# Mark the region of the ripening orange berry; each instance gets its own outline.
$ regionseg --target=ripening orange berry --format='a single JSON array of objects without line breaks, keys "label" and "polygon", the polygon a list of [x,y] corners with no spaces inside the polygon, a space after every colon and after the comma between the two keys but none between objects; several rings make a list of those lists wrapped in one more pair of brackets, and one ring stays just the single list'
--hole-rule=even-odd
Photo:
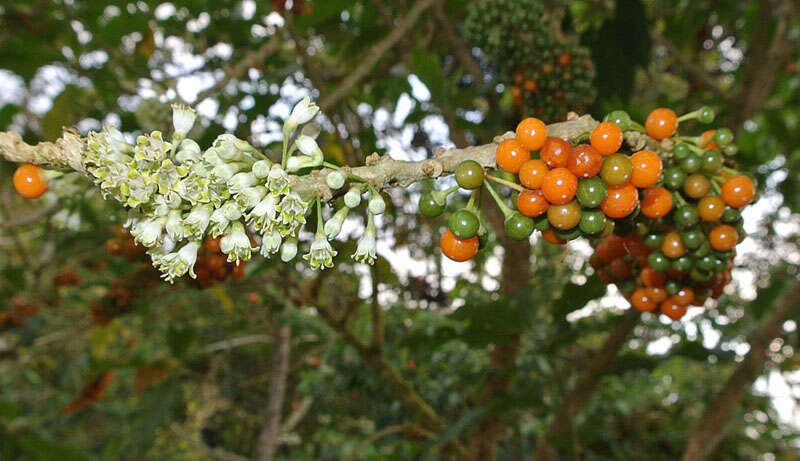
[{"label": "ripening orange berry", "polygon": [[713,248],[718,251],[725,252],[732,250],[738,242],[739,238],[738,233],[734,227],[726,224],[722,224],[715,227],[709,235],[709,241],[712,247]]},{"label": "ripening orange berry", "polygon": [[554,244],[562,245],[566,243],[566,241],[558,237],[555,232],[554,228],[550,228],[542,232],[542,237],[548,242]]},{"label": "ripening orange berry", "polygon": [[650,297],[657,303],[660,303],[667,299],[667,294],[665,290],[661,287],[649,287],[648,289]]},{"label": "ripening orange berry", "polygon": [[694,299],[694,292],[691,288],[687,287],[682,287],[678,292],[673,295],[669,298],[676,303],[684,306],[690,304]]},{"label": "ripening orange berry", "polygon": [[590,143],[600,154],[606,156],[616,153],[621,147],[623,140],[623,134],[619,126],[612,122],[602,122],[595,127],[590,136]]},{"label": "ripening orange berry", "polygon": [[719,149],[720,146],[713,141],[712,139],[715,133],[715,130],[708,130],[701,134],[701,139],[700,147],[708,150],[713,149]]},{"label": "ripening orange berry", "polygon": [[630,301],[634,308],[640,311],[652,311],[657,307],[657,303],[652,299],[650,295],[650,291],[646,288],[637,288],[630,297]]},{"label": "ripening orange berry", "polygon": [[633,168],[630,182],[638,188],[645,188],[653,186],[661,178],[663,166],[661,158],[653,152],[648,150],[643,150],[633,154],[630,158]]},{"label": "ripening orange berry", "polygon": [[639,203],[639,197],[636,189],[631,183],[626,183],[618,186],[611,186],[607,188],[607,195],[601,206],[601,211],[609,217],[615,219],[623,218],[631,214],[636,208]]},{"label": "ripening orange berry", "polygon": [[566,141],[561,138],[555,137],[546,140],[540,151],[540,157],[550,168],[567,167],[568,159],[572,146]]},{"label": "ripening orange berry", "polygon": [[710,191],[711,185],[709,180],[702,173],[694,173],[685,180],[683,188],[686,195],[694,199],[699,199],[705,196]]},{"label": "ripening orange berry", "polygon": [[539,159],[530,159],[523,163],[518,173],[520,181],[525,188],[532,189],[540,189],[545,176],[549,169],[543,161]]},{"label": "ripening orange berry", "polygon": [[713,195],[709,195],[702,198],[699,202],[697,208],[700,218],[706,221],[715,222],[720,220],[725,210],[725,203],[721,197]]},{"label": "ripening orange berry", "polygon": [[581,144],[572,148],[568,156],[567,163],[567,169],[578,177],[583,178],[590,178],[596,176],[601,170],[603,163],[602,155],[591,145]]},{"label": "ripening orange berry", "polygon": [[35,165],[28,163],[18,167],[13,176],[13,183],[16,190],[21,196],[30,199],[40,198],[47,190],[47,181],[41,168]]},{"label": "ripening orange berry", "polygon": [[665,189],[660,187],[653,188],[647,189],[640,205],[642,214],[650,218],[660,218],[667,215],[673,207],[673,198],[670,192]]},{"label": "ripening orange berry", "polygon": [[545,197],[550,204],[558,205],[562,205],[567,203],[573,199],[577,191],[578,181],[575,175],[565,168],[556,168],[549,171],[545,176],[541,189]]},{"label": "ripening orange berry", "polygon": [[624,280],[628,278],[632,273],[632,266],[630,262],[623,258],[617,258],[610,263],[608,267],[608,271],[611,276],[618,280]]},{"label": "ripening orange berry", "polygon": [[661,303],[660,308],[660,312],[675,321],[679,320],[681,318],[685,315],[687,309],[687,305],[680,305],[669,298]]},{"label": "ripening orange berry", "polygon": [[668,258],[675,259],[683,256],[686,252],[686,248],[677,232],[671,232],[665,236],[664,240],[661,246],[661,250]]},{"label": "ripening orange berry", "polygon": [[751,179],[743,175],[729,177],[722,185],[721,190],[721,196],[726,204],[734,208],[740,208],[745,206],[752,202],[755,194],[755,188]]},{"label": "ripening orange berry", "polygon": [[645,128],[648,135],[657,140],[662,140],[670,137],[676,132],[678,125],[677,115],[671,110],[667,108],[659,108],[652,111],[648,116],[645,123]]},{"label": "ripening orange berry", "polygon": [[468,239],[458,239],[448,228],[442,236],[440,240],[440,246],[442,253],[450,259],[457,262],[463,262],[471,259],[477,254],[479,247],[479,240],[478,236],[474,236]]},{"label": "ripening orange berry", "polygon": [[530,159],[530,152],[523,147],[523,145],[514,139],[509,139],[501,142],[496,149],[496,161],[498,166],[505,171],[514,174],[518,173],[523,163]]},{"label": "ripening orange berry", "polygon": [[549,206],[548,202],[545,198],[541,190],[536,189],[536,190],[527,189],[519,194],[517,201],[517,209],[524,215],[530,217],[536,217],[540,216],[546,212]]},{"label": "ripening orange berry", "polygon": [[662,287],[666,281],[666,273],[662,271],[657,271],[649,267],[642,268],[640,275],[640,280],[645,287]]},{"label": "ripening orange berry", "polygon": [[516,138],[528,151],[537,151],[543,146],[547,138],[547,126],[540,120],[532,116],[521,121],[516,128]]}]

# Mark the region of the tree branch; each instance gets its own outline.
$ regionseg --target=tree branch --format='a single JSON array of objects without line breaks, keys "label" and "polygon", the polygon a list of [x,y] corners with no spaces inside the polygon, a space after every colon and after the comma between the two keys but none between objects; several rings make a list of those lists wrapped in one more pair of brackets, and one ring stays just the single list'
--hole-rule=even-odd
[{"label": "tree branch", "polygon": [[613,364],[616,358],[636,324],[639,316],[637,311],[631,308],[608,335],[603,345],[587,368],[579,378],[575,386],[569,394],[565,396],[546,432],[539,440],[531,458],[532,461],[546,461],[558,459],[549,443],[549,439],[562,433],[572,427],[575,418],[579,412],[586,404],[599,386],[601,377]]},{"label": "tree branch", "polygon": [[790,311],[795,308],[800,297],[800,282],[794,282],[793,287],[781,298],[780,302],[762,322],[758,330],[750,341],[750,350],[748,354],[731,375],[718,395],[707,407],[701,419],[692,431],[688,444],[682,458],[683,461],[701,461],[707,459],[726,434],[725,427],[754,380],[760,373],[767,358],[767,350],[772,340],[780,334],[783,322]]},{"label": "tree branch", "polygon": [[319,105],[322,110],[326,110],[335,104],[347,95],[351,89],[367,76],[376,63],[398,42],[403,39],[417,21],[423,12],[440,0],[418,0],[398,26],[385,38],[372,47],[356,69],[348,75],[328,97],[321,99]]},{"label": "tree branch", "polygon": [[447,16],[444,4],[439,3],[434,6],[433,10],[434,16],[441,29],[445,37],[451,45],[455,56],[461,64],[473,77],[476,83],[482,83],[484,80],[484,73],[472,53],[468,43],[461,37],[453,26],[452,21]]},{"label": "tree branch", "polygon": [[259,436],[256,449],[256,461],[272,461],[279,442],[281,414],[285,397],[291,341],[291,331],[288,325],[280,326],[277,333],[277,345],[272,372],[267,408],[266,423]]}]

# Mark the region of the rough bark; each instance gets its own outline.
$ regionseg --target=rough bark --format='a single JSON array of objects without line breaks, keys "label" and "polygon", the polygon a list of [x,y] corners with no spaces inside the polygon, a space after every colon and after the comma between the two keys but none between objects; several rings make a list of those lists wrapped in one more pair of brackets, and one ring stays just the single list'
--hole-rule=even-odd
[{"label": "rough bark", "polygon": [[797,307],[800,300],[800,282],[795,282],[793,287],[784,295],[778,304],[761,323],[757,331],[750,341],[750,351],[733,372],[718,395],[707,407],[701,419],[691,432],[690,439],[682,458],[683,461],[701,461],[707,459],[726,434],[725,427],[755,379],[759,375],[768,356],[767,350],[772,340],[780,334],[783,322],[792,309]]}]

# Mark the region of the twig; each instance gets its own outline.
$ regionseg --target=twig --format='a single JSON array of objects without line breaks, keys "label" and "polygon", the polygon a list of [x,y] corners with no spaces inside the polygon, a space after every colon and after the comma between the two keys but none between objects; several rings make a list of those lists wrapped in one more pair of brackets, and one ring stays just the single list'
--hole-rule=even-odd
[{"label": "twig", "polygon": [[333,93],[320,101],[319,105],[322,110],[326,110],[335,104],[341,99],[345,97],[353,87],[357,85],[371,70],[378,61],[399,41],[404,38],[408,32],[418,20],[421,14],[439,0],[418,0],[414,5],[400,24],[385,38],[372,47],[356,69],[345,78]]},{"label": "twig", "polygon": [[733,372],[716,398],[708,404],[702,417],[691,433],[682,461],[701,461],[707,459],[726,434],[725,427],[754,380],[758,375],[768,357],[767,350],[772,340],[780,334],[783,322],[790,311],[795,308],[800,297],[800,282],[794,282],[792,287],[784,294],[779,303],[761,323],[758,330],[750,341],[750,351]]},{"label": "twig", "polygon": [[270,384],[269,397],[267,405],[266,423],[259,436],[256,449],[256,461],[271,461],[278,446],[280,431],[281,412],[284,402],[289,364],[289,360],[291,341],[291,331],[289,325],[284,325],[278,328],[277,337],[277,348],[275,355]]},{"label": "twig", "polygon": [[205,353],[212,353],[220,351],[233,349],[239,347],[252,344],[265,343],[271,343],[274,339],[267,335],[259,334],[251,335],[228,339],[212,343],[203,348]]}]

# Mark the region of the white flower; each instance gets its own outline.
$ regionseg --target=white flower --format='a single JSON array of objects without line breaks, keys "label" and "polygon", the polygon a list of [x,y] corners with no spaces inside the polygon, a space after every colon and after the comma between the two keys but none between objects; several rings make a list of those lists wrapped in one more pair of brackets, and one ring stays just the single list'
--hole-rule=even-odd
[{"label": "white flower", "polygon": [[183,139],[193,126],[196,118],[196,112],[191,108],[181,104],[172,104],[172,118],[175,131],[172,139],[179,140]]},{"label": "white flower", "polygon": [[265,196],[251,211],[247,216],[253,226],[258,230],[271,229],[277,218],[278,209],[277,208],[279,198],[277,195],[269,193]]},{"label": "white flower", "polygon": [[170,253],[160,259],[158,269],[165,273],[162,275],[168,282],[172,283],[174,279],[183,276],[188,272],[192,278],[197,278],[193,268],[196,262],[198,252],[200,245],[200,241],[192,241],[183,246],[178,252]]},{"label": "white flower", "polygon": [[332,239],[336,238],[341,231],[342,226],[346,218],[349,211],[349,207],[343,207],[335,213],[333,217],[326,222],[324,226],[324,232],[328,239]]},{"label": "white flower", "polygon": [[303,256],[309,263],[312,269],[323,269],[333,267],[333,258],[338,254],[331,246],[324,234],[318,232],[318,233],[310,248],[309,253]]},{"label": "white flower", "polygon": [[180,144],[174,159],[180,164],[193,163],[197,162],[201,160],[201,148],[193,139],[183,139]]},{"label": "white flower", "polygon": [[175,241],[179,241],[184,238],[186,231],[181,210],[174,209],[169,212],[166,220],[165,229],[168,236]]},{"label": "white flower", "polygon": [[231,134],[226,133],[218,136],[214,141],[213,146],[216,153],[222,160],[229,161],[236,161],[244,158],[243,152],[237,147],[237,138]]},{"label": "white flower", "polygon": [[154,131],[148,135],[141,135],[137,138],[137,142],[134,151],[134,159],[138,162],[148,162],[159,163],[167,158],[172,148],[171,144],[163,140],[162,133],[158,131]]},{"label": "white flower", "polygon": [[274,164],[271,168],[268,177],[267,187],[272,192],[278,194],[285,194],[289,192],[289,179],[286,173],[283,169],[280,164]]},{"label": "white flower", "polygon": [[243,216],[243,212],[235,201],[228,201],[220,207],[225,217],[230,221],[234,221],[239,219]]},{"label": "white flower", "polygon": [[181,179],[175,190],[182,198],[193,204],[211,202],[210,187],[210,181],[206,178],[198,174],[197,171],[192,171],[189,175]]},{"label": "white flower", "polygon": [[295,144],[302,153],[314,159],[323,159],[323,152],[322,152],[314,138],[305,135],[301,135],[296,139]]},{"label": "white flower", "polygon": [[289,224],[295,222],[302,224],[306,222],[305,216],[307,212],[310,202],[304,202],[296,192],[290,192],[282,199],[279,206],[280,216],[280,221],[284,224]]},{"label": "white flower", "polygon": [[302,127],[301,134],[305,135],[315,139],[318,137],[321,132],[321,127],[317,124],[308,124]]},{"label": "white flower", "polygon": [[245,189],[236,195],[236,201],[240,208],[247,210],[256,206],[268,192],[264,186],[260,186],[250,187]]},{"label": "white flower", "polygon": [[210,216],[210,227],[209,232],[212,237],[217,237],[223,233],[228,227],[230,223],[230,221],[226,216],[225,210],[221,208],[217,208],[213,210]]},{"label": "white flower", "polygon": [[361,196],[362,194],[360,185],[353,185],[349,190],[344,197],[344,202],[346,206],[350,208],[354,208],[358,206],[361,202]]},{"label": "white flower", "polygon": [[311,158],[306,156],[294,156],[287,159],[286,166],[286,171],[291,172],[296,172],[302,169],[311,167],[316,166]]},{"label": "white flower", "polygon": [[240,172],[231,177],[227,182],[228,187],[229,191],[233,194],[237,194],[241,192],[245,189],[257,185],[257,179],[255,175],[251,172]]},{"label": "white flower", "polygon": [[247,164],[242,162],[232,162],[230,163],[222,163],[215,166],[211,171],[211,175],[215,182],[222,183],[226,183],[233,177],[240,172],[247,170]]},{"label": "white flower", "polygon": [[220,249],[224,254],[228,255],[227,262],[232,262],[242,260],[246,260],[250,259],[253,249],[249,238],[245,231],[244,225],[239,221],[235,221],[230,227],[220,240]]},{"label": "white flower", "polygon": [[280,257],[283,262],[288,262],[292,260],[296,256],[298,249],[298,241],[296,237],[290,237],[284,241],[281,247]]},{"label": "white flower", "polygon": [[370,199],[368,205],[369,211],[373,214],[378,215],[383,213],[386,208],[386,204],[380,193],[373,191],[370,195]]},{"label": "white flower", "polygon": [[373,214],[369,212],[368,224],[363,235],[359,241],[355,252],[352,257],[355,261],[367,264],[373,264],[377,256],[376,237]]},{"label": "white flower", "polygon": [[131,233],[135,240],[146,247],[153,247],[161,240],[165,218],[157,218],[159,219],[143,220],[136,223],[131,230]]},{"label": "white flower", "polygon": [[277,253],[281,246],[282,240],[281,234],[276,230],[271,230],[262,235],[262,242],[260,252],[261,255],[268,258],[273,254]]},{"label": "white flower", "polygon": [[346,176],[340,171],[335,170],[330,172],[326,175],[326,183],[331,189],[336,190],[341,189],[344,185],[346,180]]},{"label": "white flower", "polygon": [[311,102],[310,97],[306,97],[296,104],[287,120],[284,122],[284,133],[292,133],[298,126],[308,122],[318,113],[319,108],[315,103]]},{"label": "white flower", "polygon": [[194,207],[189,213],[185,219],[186,230],[186,234],[190,235],[197,239],[201,239],[205,233],[208,226],[211,215],[214,209],[211,205],[205,204],[201,204]]},{"label": "white flower", "polygon": [[169,191],[176,190],[181,179],[189,173],[186,166],[177,166],[169,159],[165,159],[160,165],[154,176],[158,187],[159,193],[164,194]]},{"label": "white flower", "polygon": [[251,170],[255,177],[260,179],[267,178],[273,163],[268,160],[264,159],[262,160],[256,161],[253,165]]}]

